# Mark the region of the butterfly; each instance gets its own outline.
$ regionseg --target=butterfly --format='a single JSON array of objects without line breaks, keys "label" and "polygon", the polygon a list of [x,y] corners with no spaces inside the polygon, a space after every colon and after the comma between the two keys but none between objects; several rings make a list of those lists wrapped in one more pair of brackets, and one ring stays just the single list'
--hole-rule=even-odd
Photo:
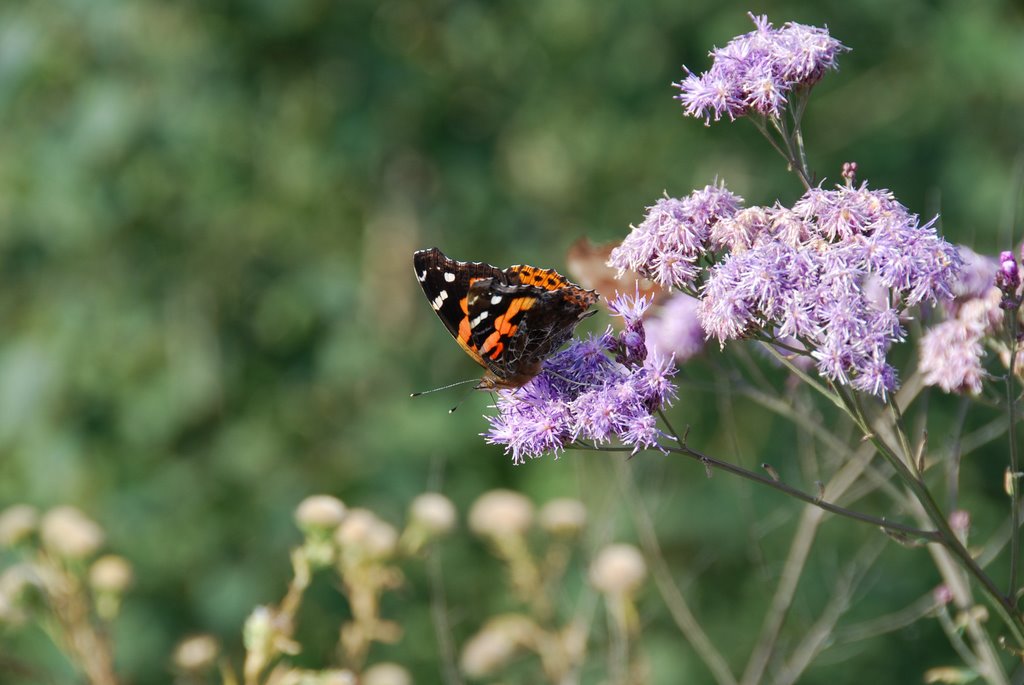
[{"label": "butterfly", "polygon": [[467,354],[485,369],[485,374],[475,388],[488,390],[518,388],[541,372],[544,360],[567,341],[578,323],[595,312],[591,307],[600,297],[596,292],[579,287],[555,271],[526,265],[517,265],[504,269],[480,262],[462,262],[448,258],[437,247],[414,252],[413,260],[415,274],[431,306],[448,330]]}]

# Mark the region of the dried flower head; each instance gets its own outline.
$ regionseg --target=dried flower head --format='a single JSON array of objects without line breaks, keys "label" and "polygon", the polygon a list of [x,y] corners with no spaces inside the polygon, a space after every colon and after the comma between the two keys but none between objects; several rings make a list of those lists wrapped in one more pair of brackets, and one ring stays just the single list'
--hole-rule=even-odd
[{"label": "dried flower head", "polygon": [[213,667],[220,653],[220,644],[214,636],[206,634],[201,634],[188,637],[178,644],[173,655],[173,663],[179,669],[188,673],[199,673]]},{"label": "dried flower head", "polygon": [[599,551],[590,566],[589,578],[592,586],[603,594],[617,596],[633,594],[644,582],[647,572],[647,567],[641,552],[631,544],[610,544]]},{"label": "dried flower head", "polygon": [[460,667],[465,674],[473,678],[482,678],[493,675],[503,667],[542,631],[530,618],[516,614],[503,614],[492,618],[464,645],[460,659]]},{"label": "dried flower head", "polygon": [[38,589],[43,585],[38,568],[31,563],[16,563],[4,569],[0,576],[0,624],[20,625],[27,621],[29,616],[27,608],[32,602],[28,600],[31,592]]},{"label": "dried flower head", "polygon": [[413,681],[412,677],[408,671],[403,667],[397,664],[388,662],[383,662],[373,665],[364,671],[360,681],[361,685],[412,685]]},{"label": "dried flower head", "polygon": [[40,533],[43,544],[57,555],[70,559],[81,559],[93,555],[103,545],[104,537],[102,529],[79,510],[70,506],[63,506],[48,510],[42,518],[40,525]]},{"label": "dried flower head", "polygon": [[512,536],[523,536],[533,523],[534,509],[532,502],[520,493],[509,490],[497,489],[483,494],[474,502],[469,511],[468,518],[469,529],[478,535],[491,538],[502,538]]},{"label": "dried flower head", "polygon": [[90,568],[89,576],[90,584],[96,592],[122,594],[131,586],[134,579],[132,565],[125,558],[115,555],[105,555],[96,560]]},{"label": "dried flower head", "polygon": [[335,539],[346,557],[364,559],[385,559],[393,556],[397,548],[398,534],[395,528],[367,509],[354,508],[349,510],[335,534]]},{"label": "dried flower head", "polygon": [[429,534],[435,536],[446,534],[453,529],[457,521],[457,514],[454,506],[448,498],[438,493],[423,493],[415,498],[410,505],[409,516],[411,524],[416,525]]},{"label": "dried flower head", "polygon": [[29,505],[21,504],[15,504],[0,512],[0,546],[10,547],[20,544],[35,532],[39,517],[37,509]]},{"label": "dried flower head", "polygon": [[328,495],[315,495],[305,498],[295,510],[295,520],[300,529],[304,531],[332,531],[343,521],[346,511],[346,507],[338,498]]},{"label": "dried flower head", "polygon": [[790,22],[777,29],[763,16],[750,15],[756,30],[732,39],[725,47],[712,50],[712,68],[701,74],[690,73],[681,83],[673,84],[682,91],[676,98],[682,101],[686,115],[704,119],[707,124],[724,116],[732,120],[750,114],[780,118],[793,91],[810,89],[828,70],[837,69],[837,56],[848,49],[830,36],[827,29]]},{"label": "dried flower head", "polygon": [[586,525],[587,517],[586,507],[579,500],[568,498],[559,498],[550,501],[542,507],[539,513],[539,521],[541,528],[553,535],[569,537],[580,534]]}]

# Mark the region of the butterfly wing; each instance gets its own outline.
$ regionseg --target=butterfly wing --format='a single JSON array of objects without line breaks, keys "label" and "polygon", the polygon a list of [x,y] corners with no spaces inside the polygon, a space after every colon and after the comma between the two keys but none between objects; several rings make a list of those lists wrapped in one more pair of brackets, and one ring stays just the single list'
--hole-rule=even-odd
[{"label": "butterfly wing", "polygon": [[468,302],[471,287],[478,281],[485,280],[489,283],[496,279],[504,283],[505,277],[503,271],[483,262],[462,262],[450,259],[436,247],[415,252],[413,258],[415,274],[431,306],[450,333],[471,358],[483,367],[488,366],[471,341],[471,335]]},{"label": "butterfly wing", "polygon": [[452,261],[436,248],[414,252],[414,270],[428,301],[451,334],[471,358],[487,370],[479,388],[518,387],[538,373],[544,358],[557,349],[569,338],[579,321],[591,314],[590,307],[598,298],[597,293],[580,288],[556,272],[529,266],[515,266],[502,270],[485,263]]},{"label": "butterfly wing", "polygon": [[539,372],[543,359],[563,345],[581,320],[594,313],[588,309],[597,298],[597,294],[570,286],[549,290],[539,286],[500,283],[491,278],[474,283],[469,296],[469,315],[472,345],[484,360],[490,371],[508,387],[520,385]]}]

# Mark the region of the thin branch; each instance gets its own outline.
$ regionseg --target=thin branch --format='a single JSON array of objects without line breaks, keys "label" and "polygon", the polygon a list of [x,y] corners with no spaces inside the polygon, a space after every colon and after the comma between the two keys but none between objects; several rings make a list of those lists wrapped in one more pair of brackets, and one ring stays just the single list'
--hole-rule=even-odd
[{"label": "thin branch", "polygon": [[[1014,385],[1016,360],[1018,351],[1017,336],[1017,313],[1013,310],[1008,317],[1010,321],[1010,358],[1009,369],[1006,375],[1007,409],[1009,428],[1008,432],[1011,476],[1010,483],[1012,530],[1017,531],[1020,525],[1020,486],[1016,431],[1016,406]],[[1017,582],[1020,552],[1020,535],[1015,533],[1011,538],[1009,581],[1008,595],[1011,599],[1013,606],[1016,607]]]},{"label": "thin branch", "polygon": [[652,566],[652,574],[659,591],[677,626],[719,685],[736,685],[737,681],[724,658],[705,633],[690,609],[686,600],[675,583],[670,568],[663,555],[653,522],[639,493],[632,471],[625,462],[620,462],[619,473],[621,477],[619,481],[623,486],[641,546]]},{"label": "thin branch", "polygon": [[427,570],[431,591],[431,617],[441,659],[442,673],[444,681],[447,685],[462,685],[463,681],[455,664],[455,654],[451,630],[448,619],[441,554],[436,545],[430,545],[427,551]]},{"label": "thin branch", "polygon": [[[685,455],[699,462],[705,466],[719,469],[758,483],[835,514],[875,526],[895,534],[922,541],[941,543],[942,539],[938,531],[920,529],[859,512],[828,502],[817,496],[813,496],[787,484],[748,470],[737,465],[709,456],[689,447],[677,448],[661,446],[660,451]],[[631,447],[606,447],[577,442],[571,445],[578,449],[607,452],[635,452]]]}]

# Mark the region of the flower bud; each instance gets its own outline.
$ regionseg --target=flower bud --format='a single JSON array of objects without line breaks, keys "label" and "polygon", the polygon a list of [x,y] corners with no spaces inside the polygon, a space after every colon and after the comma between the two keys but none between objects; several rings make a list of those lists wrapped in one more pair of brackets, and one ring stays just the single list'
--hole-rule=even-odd
[{"label": "flower bud", "polygon": [[174,652],[173,659],[174,664],[178,669],[190,673],[198,673],[206,670],[213,666],[219,656],[220,648],[218,641],[212,635],[202,634],[189,637],[179,643]]},{"label": "flower bud", "polygon": [[41,538],[44,545],[57,555],[69,559],[81,559],[93,555],[104,543],[104,534],[99,525],[89,519],[79,510],[70,506],[62,506],[50,510],[43,516],[40,525]]},{"label": "flower bud", "polygon": [[959,509],[952,512],[949,516],[949,524],[953,531],[957,533],[961,537],[965,536],[970,527],[971,516],[969,512],[965,510]]},{"label": "flower bud", "polygon": [[569,498],[560,498],[552,500],[544,505],[539,512],[539,525],[547,532],[553,535],[570,537],[580,534],[585,526],[587,515],[586,509],[582,502]]},{"label": "flower bud", "polygon": [[454,505],[446,496],[436,493],[423,493],[415,498],[411,503],[409,513],[410,523],[419,527],[432,536],[438,536],[447,533],[455,526],[457,517]]},{"label": "flower bud", "polygon": [[27,563],[18,563],[4,569],[0,577],[0,625],[4,624],[19,625],[27,621],[26,607],[32,603],[29,597],[31,591],[39,587],[40,581],[36,567]]},{"label": "flower bud", "polygon": [[395,553],[398,540],[398,534],[394,527],[380,519],[371,511],[359,508],[350,509],[335,535],[335,540],[341,546],[343,553],[356,552],[358,556],[379,559],[388,558]]},{"label": "flower bud", "polygon": [[499,631],[485,629],[472,636],[463,647],[460,659],[460,666],[462,671],[471,678],[483,678],[494,674],[507,664],[518,651],[518,645],[510,640]]},{"label": "flower bud", "polygon": [[346,506],[338,499],[329,495],[314,495],[306,498],[300,503],[295,512],[295,520],[300,529],[307,532],[316,530],[333,531],[342,521],[346,512]]},{"label": "flower bud", "polygon": [[611,544],[600,550],[590,566],[589,580],[598,591],[608,595],[629,595],[635,592],[645,580],[647,571],[646,564],[639,550],[630,544]]},{"label": "flower bud", "polygon": [[125,558],[115,555],[105,555],[94,562],[90,569],[89,577],[91,586],[98,592],[122,593],[128,589],[133,581],[133,570],[131,565]]},{"label": "flower bud", "polygon": [[933,591],[933,597],[937,604],[943,606],[948,604],[953,601],[954,597],[950,588],[945,584],[939,584]]},{"label": "flower bud", "polygon": [[476,500],[469,511],[468,522],[471,530],[481,536],[498,538],[510,536],[520,536],[526,533],[532,523],[534,510],[532,503],[525,496],[510,490],[497,489],[485,493]]},{"label": "flower bud", "polygon": [[376,664],[365,670],[360,681],[361,685],[412,685],[413,681],[411,676],[407,670],[398,664],[385,662]]},{"label": "flower bud", "polygon": [[243,627],[243,642],[247,651],[258,655],[269,656],[276,632],[272,613],[268,606],[257,606],[247,618]]},{"label": "flower bud", "polygon": [[8,507],[0,515],[0,546],[11,547],[18,545],[31,535],[35,530],[38,524],[38,511],[30,505],[19,504]]}]

